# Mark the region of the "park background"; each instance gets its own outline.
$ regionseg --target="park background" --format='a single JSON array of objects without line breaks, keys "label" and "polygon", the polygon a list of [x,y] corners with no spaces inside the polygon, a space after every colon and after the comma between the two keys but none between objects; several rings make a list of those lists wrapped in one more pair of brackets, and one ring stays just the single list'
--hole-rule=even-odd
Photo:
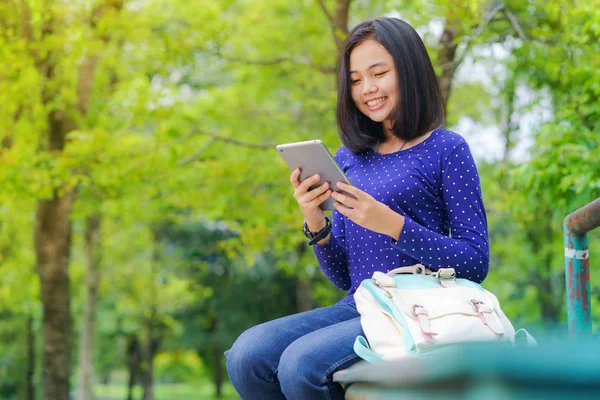
[{"label": "park background", "polygon": [[[415,26],[429,49],[447,105],[447,127],[461,133],[469,143],[478,164],[489,225],[492,264],[484,286],[498,296],[505,312],[517,327],[530,327],[539,337],[552,329],[565,330],[565,289],[562,220],[569,213],[600,196],[600,6],[599,0],[462,0],[217,0],[2,0],[0,10],[0,399],[186,399],[237,398],[224,369],[223,353],[247,327],[281,316],[333,303],[345,295],[325,279],[301,230],[302,218],[288,180],[290,172],[274,149],[275,144],[321,138],[333,153],[340,145],[335,122],[337,53],[350,27],[365,19],[384,15],[399,16]],[[593,322],[599,321],[600,280],[595,279],[599,233],[590,234]]]}]

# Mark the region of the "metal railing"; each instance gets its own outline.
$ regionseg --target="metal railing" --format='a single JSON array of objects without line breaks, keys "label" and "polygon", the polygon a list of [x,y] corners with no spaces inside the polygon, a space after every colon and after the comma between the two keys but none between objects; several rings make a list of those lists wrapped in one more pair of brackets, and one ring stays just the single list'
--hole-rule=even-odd
[{"label": "metal railing", "polygon": [[565,270],[568,325],[569,335],[573,336],[591,334],[592,330],[592,315],[591,310],[589,254],[587,233],[600,226],[600,197],[594,201],[568,215],[564,221]]}]

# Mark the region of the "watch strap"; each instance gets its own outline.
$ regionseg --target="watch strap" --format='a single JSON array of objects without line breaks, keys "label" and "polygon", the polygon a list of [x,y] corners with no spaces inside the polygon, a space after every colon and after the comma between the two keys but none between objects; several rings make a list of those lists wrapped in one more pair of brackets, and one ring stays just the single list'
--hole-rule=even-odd
[{"label": "watch strap", "polygon": [[330,220],[326,215],[325,220],[326,224],[325,227],[318,232],[312,232],[308,231],[305,220],[304,224],[304,228],[305,234],[310,240],[308,244],[312,246],[314,245],[323,239],[328,236],[332,229],[332,225]]}]

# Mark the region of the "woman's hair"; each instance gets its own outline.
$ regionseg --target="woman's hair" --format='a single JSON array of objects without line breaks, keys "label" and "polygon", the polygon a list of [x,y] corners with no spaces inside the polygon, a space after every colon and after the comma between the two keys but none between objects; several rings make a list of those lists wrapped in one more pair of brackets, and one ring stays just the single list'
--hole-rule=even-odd
[{"label": "woman's hair", "polygon": [[409,141],[443,125],[445,120],[445,109],[433,67],[425,46],[417,33],[408,23],[396,18],[379,18],[363,22],[352,29],[347,38],[340,56],[337,110],[337,120],[341,141],[353,153],[358,154],[373,148],[375,144],[385,140],[382,123],[373,121],[359,110],[352,99],[349,66],[350,55],[354,48],[365,41],[371,39],[380,43],[393,57],[397,73],[398,91],[398,106],[392,113],[392,130],[396,137]]}]

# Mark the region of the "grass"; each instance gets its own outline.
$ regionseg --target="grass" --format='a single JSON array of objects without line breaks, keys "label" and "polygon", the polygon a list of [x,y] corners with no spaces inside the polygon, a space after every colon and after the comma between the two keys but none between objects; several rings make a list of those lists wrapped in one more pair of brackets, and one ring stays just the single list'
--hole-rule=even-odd
[{"label": "grass", "polygon": [[[214,386],[209,383],[200,383],[196,384],[154,384],[154,400],[214,400],[218,399],[214,396]],[[96,385],[95,395],[98,400],[126,400],[127,386],[120,384],[116,384],[102,385]],[[239,400],[239,398],[230,382],[222,386],[223,395],[220,400]],[[134,399],[141,399],[142,395],[142,388],[138,386],[134,388]]]}]

